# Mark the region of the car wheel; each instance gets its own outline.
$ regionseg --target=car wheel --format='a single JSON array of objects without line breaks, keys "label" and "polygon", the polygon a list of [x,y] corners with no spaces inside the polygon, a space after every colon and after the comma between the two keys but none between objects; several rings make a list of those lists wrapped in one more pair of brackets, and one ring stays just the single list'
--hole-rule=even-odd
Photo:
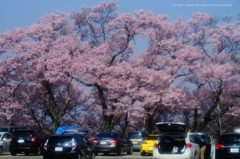
[{"label": "car wheel", "polygon": [[3,151],[2,147],[0,147],[0,155],[2,155]]},{"label": "car wheel", "polygon": [[40,146],[38,147],[37,148],[35,152],[35,155],[38,156],[42,155],[42,151]]},{"label": "car wheel", "polygon": [[131,146],[129,151],[127,153],[128,155],[132,155],[133,151],[133,147]]},{"label": "car wheel", "polygon": [[75,158],[76,159],[82,159],[81,155],[82,154],[78,153]]},{"label": "car wheel", "polygon": [[122,156],[123,154],[123,150],[121,146],[120,149],[117,153],[118,156]]},{"label": "car wheel", "polygon": [[29,156],[29,152],[24,152],[25,156]]},{"label": "car wheel", "polygon": [[144,152],[145,151],[141,152],[141,156],[145,156],[147,154]]},{"label": "car wheel", "polygon": [[11,154],[11,156],[16,156],[16,152],[10,152]]},{"label": "car wheel", "polygon": [[95,159],[95,153],[93,151],[91,159]]}]

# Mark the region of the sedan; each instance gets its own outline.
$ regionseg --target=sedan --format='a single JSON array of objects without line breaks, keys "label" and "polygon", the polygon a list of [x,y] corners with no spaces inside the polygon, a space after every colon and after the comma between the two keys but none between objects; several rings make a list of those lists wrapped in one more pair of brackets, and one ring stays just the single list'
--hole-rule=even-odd
[{"label": "sedan", "polygon": [[101,132],[103,133],[99,133],[92,141],[94,143],[97,156],[99,152],[105,153],[103,154],[106,155],[109,153],[116,153],[120,156],[123,155],[123,152],[127,152],[127,154],[131,155],[133,152],[133,146],[131,141],[125,137],[125,135],[121,133],[115,132]]},{"label": "sedan", "polygon": [[226,133],[222,135],[221,135],[217,143],[216,144],[215,159],[229,159],[233,158],[235,159],[240,158],[240,133]]}]

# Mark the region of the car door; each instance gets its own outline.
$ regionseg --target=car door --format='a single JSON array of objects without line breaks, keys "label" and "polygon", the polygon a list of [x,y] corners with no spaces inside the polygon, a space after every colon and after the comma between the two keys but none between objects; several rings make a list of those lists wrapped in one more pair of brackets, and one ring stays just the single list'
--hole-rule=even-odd
[{"label": "car door", "polygon": [[1,139],[3,150],[3,152],[9,152],[9,147],[11,135],[8,133],[4,133]]},{"label": "car door", "polygon": [[120,134],[120,137],[123,143],[123,151],[126,152],[130,149],[130,147],[129,142],[125,136],[126,135]]},{"label": "car door", "polygon": [[83,153],[82,159],[90,159],[92,155],[93,151],[93,146],[89,140],[83,136],[81,136],[80,140],[82,155]]}]

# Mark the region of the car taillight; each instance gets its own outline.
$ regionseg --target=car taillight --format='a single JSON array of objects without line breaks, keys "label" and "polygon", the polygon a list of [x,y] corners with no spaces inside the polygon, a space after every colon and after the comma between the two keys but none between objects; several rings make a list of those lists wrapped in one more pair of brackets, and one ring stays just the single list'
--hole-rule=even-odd
[{"label": "car taillight", "polygon": [[222,144],[217,143],[216,145],[216,149],[219,149],[224,147],[224,145]]},{"label": "car taillight", "polygon": [[96,140],[92,140],[93,145],[94,144],[98,144],[98,141]]},{"label": "car taillight", "polygon": [[36,142],[36,137],[32,137],[31,140],[32,142]]},{"label": "car taillight", "polygon": [[191,148],[192,144],[191,143],[187,143],[186,146],[186,148]]},{"label": "car taillight", "polygon": [[153,146],[155,148],[157,148],[157,143],[155,142]]},{"label": "car taillight", "polygon": [[47,150],[48,139],[44,144],[44,149]]},{"label": "car taillight", "polygon": [[9,142],[12,142],[12,137],[10,137]]},{"label": "car taillight", "polygon": [[72,150],[76,149],[77,145],[77,144],[73,138],[72,140]]},{"label": "car taillight", "polygon": [[117,140],[111,140],[110,143],[110,145],[115,145],[117,142]]}]

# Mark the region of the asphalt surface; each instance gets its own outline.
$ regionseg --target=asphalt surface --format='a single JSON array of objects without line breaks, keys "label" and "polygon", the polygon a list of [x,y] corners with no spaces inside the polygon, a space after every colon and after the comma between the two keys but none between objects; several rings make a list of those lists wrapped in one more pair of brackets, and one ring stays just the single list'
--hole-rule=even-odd
[{"label": "asphalt surface", "polygon": [[[154,157],[150,156],[141,156],[139,152],[135,152],[131,155],[128,155],[124,153],[123,156],[118,156],[115,154],[110,154],[106,156],[100,153],[97,157],[96,155],[96,159],[117,159],[115,158],[122,159],[151,159]],[[34,156],[32,155],[26,156],[23,154],[17,154],[17,156],[12,156],[8,153],[4,153],[1,157],[0,155],[0,159],[43,159],[43,157],[41,156]]]}]

